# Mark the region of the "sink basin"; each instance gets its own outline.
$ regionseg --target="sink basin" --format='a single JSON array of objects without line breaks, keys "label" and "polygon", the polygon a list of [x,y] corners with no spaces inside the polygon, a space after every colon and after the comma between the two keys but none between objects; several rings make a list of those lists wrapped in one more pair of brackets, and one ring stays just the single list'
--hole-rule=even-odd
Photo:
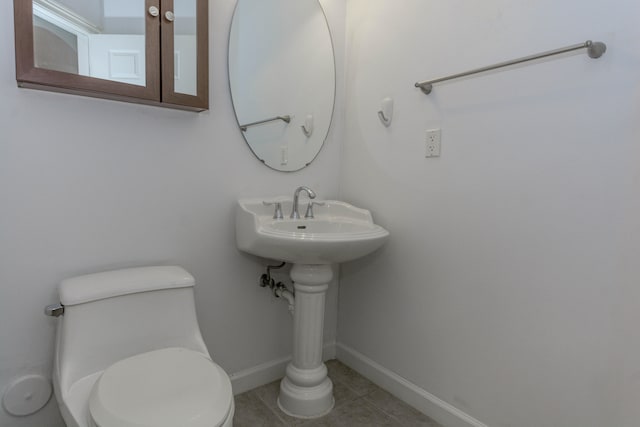
[{"label": "sink basin", "polygon": [[[373,222],[370,212],[340,201],[324,200],[324,206],[314,206],[315,219],[288,219],[292,204],[291,199],[280,197],[267,199],[239,199],[236,213],[236,241],[239,249],[248,253],[266,258],[298,264],[325,264],[338,263],[353,260],[369,254],[382,246],[389,236],[389,232]],[[273,219],[274,206],[264,206],[263,200],[281,202],[285,219]],[[299,208],[302,217],[306,209],[306,202],[300,201]]]}]

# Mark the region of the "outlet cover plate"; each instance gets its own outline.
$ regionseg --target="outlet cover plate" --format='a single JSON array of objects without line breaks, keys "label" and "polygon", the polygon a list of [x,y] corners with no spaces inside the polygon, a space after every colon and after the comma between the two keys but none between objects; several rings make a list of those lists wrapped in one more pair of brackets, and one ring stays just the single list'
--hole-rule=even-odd
[{"label": "outlet cover plate", "polygon": [[431,129],[426,131],[426,150],[425,157],[429,158],[432,157],[440,157],[441,151],[441,129]]}]

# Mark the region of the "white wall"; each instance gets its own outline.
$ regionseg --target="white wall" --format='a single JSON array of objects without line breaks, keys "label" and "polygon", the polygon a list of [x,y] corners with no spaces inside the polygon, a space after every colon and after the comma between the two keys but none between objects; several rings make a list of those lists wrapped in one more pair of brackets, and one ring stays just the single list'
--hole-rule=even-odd
[{"label": "white wall", "polygon": [[[640,3],[634,0],[592,1],[521,1],[349,0],[347,15],[347,96],[341,192],[343,199],[371,209],[377,222],[391,230],[391,241],[374,256],[341,266],[338,340],[491,427],[630,427],[640,425],[640,265],[637,260],[640,253],[640,126]],[[436,86],[429,97],[412,86],[416,82],[591,39],[605,41],[610,49],[599,61],[580,54]],[[425,129],[442,127],[442,158],[425,159]],[[393,96],[397,110],[391,128],[383,128],[376,115],[381,98]]]},{"label": "white wall", "polygon": [[[337,166],[342,122],[340,110],[323,150],[309,169],[289,174],[272,171],[255,159],[238,130],[233,113],[227,81],[227,38],[235,1],[215,0],[210,2],[211,110],[200,114],[17,88],[15,81],[12,2],[0,1],[0,218],[0,393],[17,376],[33,372],[50,373],[54,333],[54,320],[43,315],[43,306],[56,301],[56,284],[65,277],[107,269],[154,264],[180,264],[193,273],[197,281],[197,309],[205,339],[215,360],[230,373],[290,355],[291,320],[284,303],[269,297],[267,291],[256,286],[265,261],[237,252],[234,239],[234,202],[238,197],[289,194],[302,183],[315,189],[322,198],[336,197],[338,188]],[[33,417],[13,418],[0,409],[1,427],[63,426],[53,400],[46,409]],[[323,0],[336,41],[338,66],[342,68],[345,4],[336,0]],[[325,340],[331,342],[335,337],[337,287],[333,287],[328,299]],[[338,106],[344,94],[339,90]]]}]

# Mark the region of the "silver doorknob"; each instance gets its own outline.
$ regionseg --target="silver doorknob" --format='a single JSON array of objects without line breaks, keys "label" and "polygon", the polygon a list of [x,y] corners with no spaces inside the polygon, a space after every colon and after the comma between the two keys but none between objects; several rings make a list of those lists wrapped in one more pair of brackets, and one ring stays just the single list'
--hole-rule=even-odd
[{"label": "silver doorknob", "polygon": [[175,16],[173,12],[172,11],[168,11],[165,13],[165,17],[167,21],[172,22],[175,20]]},{"label": "silver doorknob", "polygon": [[148,10],[149,15],[154,16],[152,17],[156,17],[158,16],[160,12],[158,8],[159,7],[154,6],[150,6]]}]

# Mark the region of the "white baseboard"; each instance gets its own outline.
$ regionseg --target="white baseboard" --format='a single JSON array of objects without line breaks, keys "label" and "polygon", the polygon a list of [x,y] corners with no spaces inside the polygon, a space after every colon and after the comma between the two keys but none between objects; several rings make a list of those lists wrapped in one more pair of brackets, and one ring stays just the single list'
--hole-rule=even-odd
[{"label": "white baseboard", "polygon": [[[286,357],[266,362],[256,366],[234,373],[230,375],[233,390],[233,394],[236,395],[279,379],[284,377],[287,364],[291,361],[291,357]],[[330,343],[325,343],[323,347],[323,360],[328,360],[336,358],[336,345],[334,341]]]},{"label": "white baseboard", "polygon": [[338,342],[335,346],[337,359],[361,374],[376,384],[446,427],[488,427],[488,426],[460,410],[377,363],[353,349]]}]

